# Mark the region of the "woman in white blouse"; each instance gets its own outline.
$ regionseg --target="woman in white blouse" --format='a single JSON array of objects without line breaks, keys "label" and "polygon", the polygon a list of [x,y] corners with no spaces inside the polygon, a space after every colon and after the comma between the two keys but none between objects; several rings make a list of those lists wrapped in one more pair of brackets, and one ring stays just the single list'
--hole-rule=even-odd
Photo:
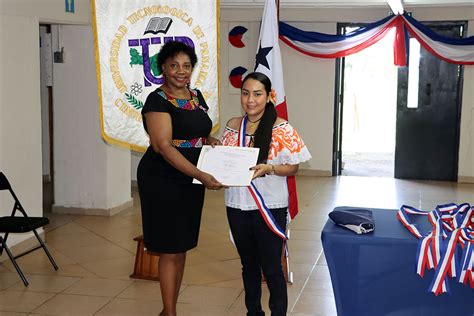
[{"label": "woman in white blouse", "polygon": [[272,99],[271,80],[262,73],[254,72],[244,78],[241,90],[241,105],[246,114],[242,117],[237,117],[229,120],[222,136],[222,145],[227,146],[243,146],[260,148],[258,162],[254,168],[254,179],[250,187],[233,187],[226,189],[225,198],[228,219],[235,244],[241,258],[246,307],[248,311],[247,315],[264,315],[261,304],[261,271],[263,271],[270,293],[269,307],[273,316],[286,315],[287,309],[287,289],[281,262],[282,247],[285,240],[288,212],[288,197],[287,176],[296,174],[299,163],[309,160],[311,156],[298,133],[288,122],[278,117]]}]

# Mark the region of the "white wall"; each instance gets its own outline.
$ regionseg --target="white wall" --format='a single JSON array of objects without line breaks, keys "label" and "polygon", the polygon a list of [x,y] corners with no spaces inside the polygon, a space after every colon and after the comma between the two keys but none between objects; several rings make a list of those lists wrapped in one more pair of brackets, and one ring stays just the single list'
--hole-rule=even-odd
[{"label": "white wall", "polygon": [[82,208],[109,209],[130,201],[131,197],[130,181],[130,151],[105,144],[100,135],[100,122],[92,29],[91,26],[71,25],[61,25],[60,30],[61,44],[64,48],[64,63],[55,63],[53,75],[54,125],[54,168],[55,172],[54,185],[55,206]]},{"label": "white wall", "polygon": [[[462,177],[469,178],[474,177],[474,66],[468,66],[464,68],[464,76],[463,99],[461,119],[460,147],[459,154],[459,170],[458,174],[461,179]],[[468,27],[468,35],[474,36],[474,18]]]},{"label": "white wall", "polygon": [[[290,122],[298,129],[314,158],[300,167],[305,169],[330,173],[332,168],[333,117],[335,80],[335,61],[314,58],[301,54],[290,48],[280,41],[285,80],[285,86]],[[229,8],[221,9],[220,38],[221,45],[220,88],[220,135],[227,120],[231,117],[241,115],[238,96],[229,85],[228,75],[231,69],[241,63],[245,63],[241,58],[248,58],[247,65],[252,65],[256,50],[256,45],[263,6],[246,9]],[[283,6],[280,12],[280,19],[306,30],[332,34],[336,34],[338,22],[373,22],[388,15],[388,9],[384,7],[372,9],[362,8],[344,9],[318,9],[314,8],[296,9]],[[461,133],[459,155],[459,177],[466,177],[470,179],[474,178],[474,66],[466,66],[464,70],[464,83],[462,101]],[[414,17],[420,21],[449,20],[468,20],[470,36],[474,34],[474,6],[434,7],[407,7],[407,11],[412,12]],[[240,49],[241,56],[237,55],[229,45],[227,37],[231,27],[238,24],[245,25],[249,30],[246,35],[254,41],[248,42],[248,49]],[[132,158],[132,179],[136,179],[136,169],[140,156],[135,154]]]},{"label": "white wall", "polygon": [[90,23],[91,19],[90,10],[90,0],[75,0],[75,12],[73,13],[65,12],[65,0],[0,0],[0,14],[20,16],[28,16],[35,17],[42,23],[57,23],[80,24]]},{"label": "white wall", "polygon": [[[335,66],[335,60],[331,59],[314,61],[314,58],[299,53],[280,42],[280,46],[282,53],[282,62],[284,66],[285,86],[290,123],[298,130],[313,157],[310,161],[300,166],[301,169],[325,171],[329,174],[332,168],[332,153],[333,141],[332,137],[334,104]],[[293,25],[309,30],[317,30],[324,33],[335,34],[336,30],[336,23],[293,23]]]},{"label": "white wall", "polygon": [[[0,171],[5,173],[18,197],[31,216],[41,216],[42,212],[41,118],[40,101],[39,68],[39,34],[38,19],[34,17],[13,17],[0,14]],[[1,192],[0,197],[0,216],[9,214],[13,205],[13,200],[7,198],[8,194]],[[14,243],[27,237],[23,235],[15,235],[9,242]]]},{"label": "white wall", "polygon": [[[331,162],[333,134],[333,120],[335,77],[335,60],[329,60],[312,58],[299,53],[288,47],[280,41],[284,69],[286,94],[290,121],[302,135],[313,156],[311,161],[301,166],[301,169],[306,169],[330,172],[332,167]],[[359,8],[351,9],[297,9],[283,8],[280,12],[280,19],[309,31],[315,31],[332,34],[336,33],[337,22],[372,22],[387,16],[388,10]],[[221,9],[221,123],[224,124],[228,117],[236,115],[235,104],[239,104],[238,98],[227,91],[229,73],[232,68],[232,63],[227,56],[229,48],[227,37],[230,24],[241,23],[258,23],[261,19],[263,8],[246,9]],[[474,177],[474,116],[473,112],[474,94],[474,66],[465,67],[463,95],[459,167],[459,177]],[[474,27],[474,6],[465,7],[407,8],[415,18],[421,21],[448,20],[469,20],[469,28],[472,35]],[[256,41],[255,34],[249,34],[252,38]]]},{"label": "white wall", "polygon": [[[40,216],[42,212],[42,165],[40,85],[39,35],[39,23],[90,24],[90,0],[75,0],[75,13],[65,13],[65,0],[0,0],[0,170],[6,173],[19,198],[32,216]],[[108,196],[108,203],[112,205],[130,197],[130,193],[123,189],[123,183],[130,182],[129,174],[130,162],[129,152],[114,148],[106,148],[104,175],[105,181],[116,183],[103,188],[104,194]],[[0,215],[7,215],[13,202],[2,193],[0,197],[0,209],[7,212]],[[16,235],[9,239],[9,243],[14,244],[27,238],[29,235]],[[114,166],[122,169],[127,176],[118,176],[113,172]],[[96,90],[89,97],[96,102],[94,106],[97,111],[97,95]],[[110,196],[111,192],[115,192],[123,197]],[[116,159],[113,155],[121,157]]]},{"label": "white wall", "polygon": [[137,170],[139,162],[143,155],[142,153],[134,152],[132,150],[131,155],[131,180],[133,181],[137,181]]}]

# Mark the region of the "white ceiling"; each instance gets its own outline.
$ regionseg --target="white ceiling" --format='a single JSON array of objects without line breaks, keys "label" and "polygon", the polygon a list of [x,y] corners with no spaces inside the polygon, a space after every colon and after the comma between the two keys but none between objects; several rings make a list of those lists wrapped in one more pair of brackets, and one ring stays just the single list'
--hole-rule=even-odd
[{"label": "white ceiling", "polygon": [[[373,7],[388,7],[386,0],[354,0],[350,1],[346,0],[280,0],[280,7],[309,7],[332,8],[340,8],[368,6]],[[405,6],[413,7],[414,6],[474,6],[474,0],[404,0],[403,2]],[[222,8],[230,7],[234,8],[237,7],[262,6],[265,2],[265,0],[219,0]]]}]

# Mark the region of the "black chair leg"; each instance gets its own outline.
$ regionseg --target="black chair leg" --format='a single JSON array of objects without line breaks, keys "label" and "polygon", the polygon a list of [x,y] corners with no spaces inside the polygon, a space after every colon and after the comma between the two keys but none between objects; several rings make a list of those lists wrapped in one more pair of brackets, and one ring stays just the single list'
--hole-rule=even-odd
[{"label": "black chair leg", "polygon": [[8,233],[5,233],[3,237],[0,237],[0,241],[2,241],[2,244],[0,246],[0,255],[4,254],[3,253],[3,244],[6,244],[6,241],[8,237]]},{"label": "black chair leg", "polygon": [[58,267],[55,261],[50,253],[48,249],[41,238],[40,237],[36,231],[37,230],[33,230],[34,233],[36,237],[41,245],[41,246],[45,252],[53,266],[55,270],[58,270]]},{"label": "black chair leg", "polygon": [[3,244],[3,247],[5,250],[16,270],[23,282],[25,286],[28,286],[29,284],[26,278],[21,270],[18,265],[14,257],[10,251],[6,244]]}]

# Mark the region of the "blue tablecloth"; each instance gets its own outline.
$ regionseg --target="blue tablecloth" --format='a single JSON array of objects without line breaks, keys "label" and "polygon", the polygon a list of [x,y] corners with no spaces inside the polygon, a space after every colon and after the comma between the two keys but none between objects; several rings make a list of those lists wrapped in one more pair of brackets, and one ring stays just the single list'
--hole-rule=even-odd
[{"label": "blue tablecloth", "polygon": [[[358,235],[351,231],[335,224],[329,218],[324,228],[321,238],[331,278],[334,293],[338,316],[432,316],[436,315],[451,316],[474,316],[474,289],[459,283],[453,278],[449,278],[450,293],[436,296],[428,291],[433,276],[434,270],[426,271],[423,279],[415,273],[415,261],[418,239],[412,235],[408,231],[397,219],[395,210],[371,209],[373,213],[375,224],[375,232],[367,234]],[[431,229],[426,216],[414,216],[414,222],[419,224],[423,233]],[[335,209],[349,209],[352,207],[339,207]]]}]

